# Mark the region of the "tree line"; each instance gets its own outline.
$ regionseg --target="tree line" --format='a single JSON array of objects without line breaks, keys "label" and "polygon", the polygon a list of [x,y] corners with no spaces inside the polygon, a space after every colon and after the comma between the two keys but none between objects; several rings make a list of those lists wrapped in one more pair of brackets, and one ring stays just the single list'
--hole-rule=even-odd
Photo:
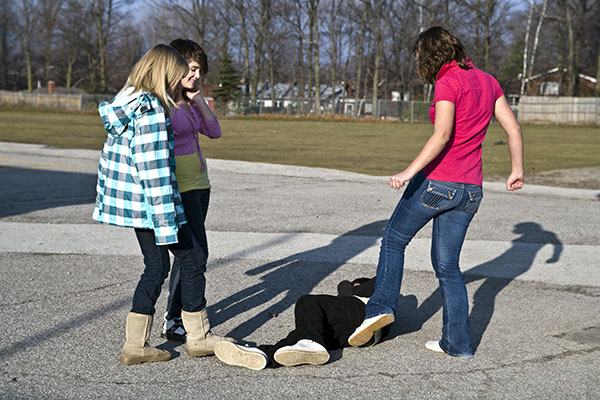
[{"label": "tree line", "polygon": [[[219,84],[219,69],[225,68],[222,59],[230,60],[246,90],[246,95],[254,100],[260,82],[297,84],[299,97],[309,99],[317,111],[321,100],[318,88],[323,84],[344,86],[349,97],[388,100],[393,90],[410,99],[426,99],[431,93],[431,88],[421,82],[414,73],[413,45],[420,31],[434,25],[441,25],[453,31],[463,40],[470,58],[476,66],[493,74],[499,79],[506,93],[518,94],[524,91],[525,78],[556,67],[565,69],[572,84],[564,95],[577,95],[577,75],[584,74],[600,80],[600,2],[595,0],[220,0],[3,0],[0,4],[0,89],[34,90],[38,82],[54,81],[58,86],[83,89],[93,93],[113,93],[121,87],[131,67],[150,46],[180,37],[193,39],[202,45],[209,57],[211,68],[205,81]],[[275,98],[275,88],[270,84],[271,96]]]}]

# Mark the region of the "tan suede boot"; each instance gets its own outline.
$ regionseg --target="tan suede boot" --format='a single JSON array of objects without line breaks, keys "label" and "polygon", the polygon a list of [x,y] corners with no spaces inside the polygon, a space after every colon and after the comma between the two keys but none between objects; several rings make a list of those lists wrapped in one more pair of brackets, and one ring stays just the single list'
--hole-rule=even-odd
[{"label": "tan suede boot", "polygon": [[153,317],[152,315],[148,315],[130,312],[127,316],[126,329],[126,340],[121,354],[120,361],[122,365],[132,365],[147,362],[156,362],[167,361],[171,358],[171,354],[167,351],[158,349],[150,346],[146,343],[150,336]]},{"label": "tan suede boot", "polygon": [[207,310],[205,309],[198,312],[190,312],[182,311],[181,315],[185,329],[187,333],[186,348],[188,355],[193,357],[202,356],[213,355],[214,353],[215,344],[221,341],[237,342],[232,338],[218,336],[211,333]]}]

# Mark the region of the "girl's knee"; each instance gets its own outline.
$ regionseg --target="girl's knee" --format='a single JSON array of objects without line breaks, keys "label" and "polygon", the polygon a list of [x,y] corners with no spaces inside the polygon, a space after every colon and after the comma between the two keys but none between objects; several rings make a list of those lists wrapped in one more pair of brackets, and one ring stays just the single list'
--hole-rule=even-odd
[{"label": "girl's knee", "polygon": [[405,249],[408,244],[412,238],[408,238],[392,230],[389,230],[384,233],[382,240],[382,246],[391,246],[396,248]]}]

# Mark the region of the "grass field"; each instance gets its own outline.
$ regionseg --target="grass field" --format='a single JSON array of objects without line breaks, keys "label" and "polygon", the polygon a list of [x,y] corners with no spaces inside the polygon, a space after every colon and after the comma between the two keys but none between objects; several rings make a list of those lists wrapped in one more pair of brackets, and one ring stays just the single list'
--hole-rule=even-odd
[{"label": "grass field", "polygon": [[[215,141],[201,136],[201,146],[207,158],[240,160],[337,169],[374,175],[387,175],[398,172],[406,166],[419,151],[432,131],[431,124],[360,122],[339,122],[300,120],[221,119],[223,137]],[[0,109],[0,141],[43,144],[63,148],[101,149],[106,134],[98,114],[88,114],[32,110]],[[525,142],[525,160],[526,174],[561,169],[600,166],[600,130],[596,127],[527,125],[523,127]],[[504,176],[510,167],[505,135],[497,123],[492,123],[484,144],[484,176]]]}]

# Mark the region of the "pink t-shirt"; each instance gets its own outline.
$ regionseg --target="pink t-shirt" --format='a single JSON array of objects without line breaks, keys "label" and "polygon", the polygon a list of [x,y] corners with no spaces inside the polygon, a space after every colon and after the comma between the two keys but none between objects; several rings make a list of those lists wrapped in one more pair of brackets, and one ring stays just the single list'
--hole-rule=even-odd
[{"label": "pink t-shirt", "polygon": [[431,121],[435,124],[435,104],[439,101],[449,101],[455,105],[455,117],[454,128],[450,139],[440,154],[424,168],[426,179],[482,185],[482,163],[481,158],[483,141],[493,114],[496,100],[504,94],[496,78],[476,68],[467,60],[468,64],[471,68],[467,70],[463,69],[454,61],[443,66],[438,73],[435,85],[434,99],[429,112]]}]

